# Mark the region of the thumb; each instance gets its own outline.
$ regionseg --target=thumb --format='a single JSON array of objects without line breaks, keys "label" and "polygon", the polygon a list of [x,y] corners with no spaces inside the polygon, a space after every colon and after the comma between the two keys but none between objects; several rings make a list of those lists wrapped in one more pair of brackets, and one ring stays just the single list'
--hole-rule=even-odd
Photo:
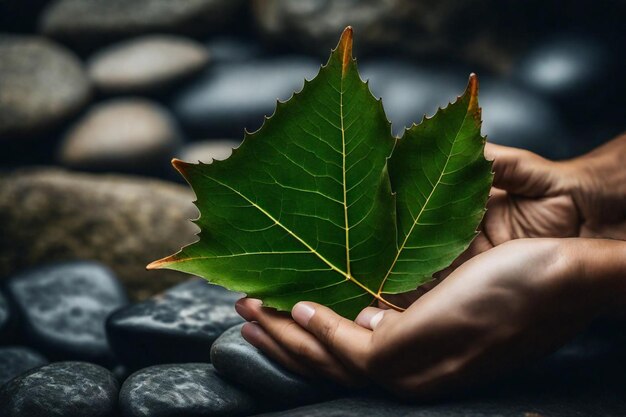
[{"label": "thumb", "polygon": [[299,325],[311,333],[336,356],[343,362],[357,369],[364,369],[368,353],[369,342],[371,338],[371,332],[351,321],[340,316],[329,308],[312,302],[299,302],[292,308],[292,317]]},{"label": "thumb", "polygon": [[510,193],[530,197],[538,197],[545,196],[555,184],[554,178],[556,170],[554,162],[548,160],[532,152],[522,149],[486,143],[484,152],[487,159],[493,161],[494,178],[493,183],[494,187],[505,190]]}]

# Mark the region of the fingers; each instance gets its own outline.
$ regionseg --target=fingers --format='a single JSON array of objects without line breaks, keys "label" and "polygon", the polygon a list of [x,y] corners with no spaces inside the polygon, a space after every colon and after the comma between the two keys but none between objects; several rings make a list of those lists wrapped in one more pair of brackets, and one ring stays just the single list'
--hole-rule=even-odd
[{"label": "fingers", "polygon": [[[242,333],[249,342],[288,368],[305,375],[324,375],[345,385],[354,386],[363,385],[362,381],[355,377],[353,372],[349,372],[347,368],[313,335],[293,321],[289,316],[271,309],[261,307],[261,301],[253,299],[242,299],[237,302],[236,308],[241,316],[250,321],[257,321],[266,337],[257,334],[251,335]],[[299,365],[294,367],[294,361]]]},{"label": "fingers", "polygon": [[494,176],[493,185],[498,188],[503,189],[514,194],[522,195],[532,197],[543,195],[548,192],[552,184],[551,177],[553,169],[552,162],[545,159],[531,152],[526,150],[487,143],[484,151],[486,159],[493,160],[493,166]]},{"label": "fingers", "polygon": [[355,320],[355,323],[362,327],[370,330],[374,330],[385,314],[385,310],[379,308],[371,307],[367,307],[359,314]]},{"label": "fingers", "polygon": [[298,302],[292,310],[292,316],[297,323],[312,334],[327,348],[345,364],[360,371],[365,369],[370,348],[371,332],[355,323],[338,315],[329,308],[312,302]]},{"label": "fingers", "polygon": [[282,364],[286,367],[301,375],[309,377],[312,377],[316,374],[311,369],[305,366],[291,355],[287,350],[282,347],[275,341],[256,323],[245,323],[241,330],[242,335],[246,341],[264,352],[272,359]]}]

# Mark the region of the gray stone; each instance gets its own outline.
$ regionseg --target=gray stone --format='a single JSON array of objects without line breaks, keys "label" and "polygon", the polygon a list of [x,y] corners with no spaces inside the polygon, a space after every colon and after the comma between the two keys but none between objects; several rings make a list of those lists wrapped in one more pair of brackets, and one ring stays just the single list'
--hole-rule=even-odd
[{"label": "gray stone", "polygon": [[182,148],[178,154],[179,159],[186,161],[195,163],[199,161],[206,163],[209,163],[213,160],[225,160],[232,154],[232,150],[240,145],[241,141],[237,141],[224,139],[225,140],[205,140],[188,144]]},{"label": "gray stone", "polygon": [[183,37],[167,35],[147,35],[112,45],[96,53],[88,62],[88,72],[96,87],[101,91],[108,94],[149,93],[162,91],[170,87],[174,84],[190,77],[205,67],[209,60],[209,55],[207,49],[196,41]]},{"label": "gray stone", "polygon": [[268,358],[257,349],[248,343],[241,335],[241,325],[237,325],[222,334],[215,342],[211,348],[211,361],[220,374],[226,379],[244,388],[266,406],[274,409],[292,407],[315,402],[331,396],[331,392],[341,392],[337,387],[327,382],[323,384],[316,384],[285,369]]},{"label": "gray stone", "polygon": [[204,363],[191,363],[187,364],[158,365],[143,369],[130,376],[124,383],[120,392],[119,403],[123,417],[208,416],[239,416],[248,415],[254,412],[255,406],[253,399],[243,392],[219,378],[212,365]]},{"label": "gray stone", "polygon": [[194,279],[176,286],[156,297],[120,310],[111,315],[107,322],[107,336],[117,356],[129,369],[137,369],[155,364],[209,361],[209,350],[212,344],[225,330],[242,321],[234,308],[235,301],[241,298],[241,294],[228,291],[221,287],[210,284],[202,279]]},{"label": "gray stone", "polygon": [[9,297],[16,306],[21,320],[21,326],[30,345],[34,346],[49,357],[57,359],[83,360],[105,364],[113,364],[113,358],[105,334],[105,320],[111,312],[127,304],[127,298],[124,290],[110,270],[97,263],[84,261],[76,261],[30,269],[10,278],[6,285]]},{"label": "gray stone", "polygon": [[15,378],[0,388],[0,417],[113,417],[117,415],[118,383],[109,371],[97,365],[80,362],[57,362],[42,367],[33,369]]},{"label": "gray stone", "polygon": [[91,0],[87,2],[83,0],[56,0],[43,12],[40,26],[44,34],[61,39],[73,45],[83,47],[90,44],[99,43],[145,33],[163,32],[170,33],[185,33],[202,34],[215,32],[228,23],[233,21],[245,3],[241,0],[188,0],[182,1],[160,0]]},{"label": "gray stone", "polygon": [[298,57],[284,57],[264,60],[253,60],[241,62],[229,62],[217,63],[182,90],[174,99],[172,104],[176,115],[184,129],[194,137],[242,137],[244,128],[252,132],[261,126],[265,115],[270,116],[274,111],[277,99],[286,100],[296,91],[302,88],[305,78],[311,79],[319,69],[319,63],[314,60]]},{"label": "gray stone", "polygon": [[626,411],[626,405],[622,399],[615,395],[599,395],[591,398],[585,396],[581,398],[564,396],[557,398],[526,397],[512,398],[488,398],[421,405],[411,405],[390,399],[366,397],[346,398],[302,407],[281,412],[262,415],[268,417],[361,417],[366,416],[389,417],[537,417],[545,416],[556,417],[614,417],[623,416]]},{"label": "gray stone", "polygon": [[48,363],[47,359],[37,352],[27,347],[19,346],[4,346],[0,348],[0,386],[17,376],[31,369],[44,365]]},{"label": "gray stone", "polygon": [[96,105],[67,132],[60,147],[59,156],[60,162],[69,167],[85,170],[142,173],[158,172],[170,169],[169,162],[181,142],[176,123],[165,108],[154,102],[138,98],[127,98],[123,99],[113,99]]},{"label": "gray stone", "polygon": [[186,275],[172,271],[145,271],[148,263],[177,251],[181,246],[192,242],[197,229],[188,219],[197,217],[197,211],[192,203],[193,197],[188,188],[166,182],[119,175],[101,175],[72,173],[57,169],[25,169],[0,177],[0,224],[2,228],[0,235],[0,277],[8,277],[25,268],[53,261],[76,259],[97,260],[113,269],[133,298],[142,299],[170,287]]},{"label": "gray stone", "polygon": [[19,36],[0,34],[0,139],[28,137],[33,136],[58,125],[82,109],[90,97],[90,87],[88,79],[78,58],[64,47],[46,39],[30,36]]}]

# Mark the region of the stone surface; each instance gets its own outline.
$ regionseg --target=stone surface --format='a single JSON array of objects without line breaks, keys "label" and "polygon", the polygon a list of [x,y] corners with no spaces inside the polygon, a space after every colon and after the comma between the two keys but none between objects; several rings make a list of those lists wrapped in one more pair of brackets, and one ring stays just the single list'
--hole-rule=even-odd
[{"label": "stone surface", "polygon": [[76,259],[97,260],[110,267],[122,281],[129,292],[135,299],[145,298],[179,282],[186,275],[170,271],[146,271],[145,266],[152,261],[177,251],[180,247],[193,241],[197,229],[188,219],[197,217],[197,211],[192,204],[193,197],[188,188],[166,182],[119,175],[101,175],[72,173],[57,169],[25,169],[0,177],[0,254],[0,277],[8,277],[25,268],[53,261]]},{"label": "stone surface", "polygon": [[201,34],[214,32],[228,23],[233,21],[243,5],[244,0],[188,0],[182,1],[160,0],[91,0],[87,2],[80,0],[56,0],[44,11],[41,21],[41,29],[44,34],[61,39],[70,44],[83,47],[87,45],[123,38],[139,34],[156,32]]},{"label": "stone surface", "polygon": [[178,154],[178,158],[190,162],[196,162],[201,161],[206,163],[210,163],[212,159],[219,160],[227,159],[232,153],[233,148],[237,147],[242,143],[238,141],[223,139],[225,140],[208,140],[190,143],[182,148]]},{"label": "stone surface", "polygon": [[184,37],[163,35],[147,35],[118,43],[101,50],[91,57],[88,63],[88,72],[95,86],[101,91],[108,94],[148,93],[159,92],[193,75],[205,67],[209,59],[208,51],[204,46],[195,41]]},{"label": "stone surface", "polygon": [[0,348],[0,386],[17,376],[31,369],[44,365],[48,363],[47,359],[37,352],[27,347],[19,346],[4,346]]},{"label": "stone surface", "polygon": [[67,132],[60,147],[59,160],[66,166],[83,170],[128,172],[135,173],[146,173],[170,170],[169,162],[181,142],[176,123],[165,108],[154,102],[138,98],[127,98],[123,99],[113,99],[96,105]]},{"label": "stone surface", "polygon": [[267,407],[272,408],[287,408],[315,402],[331,396],[331,391],[337,393],[338,389],[331,384],[317,385],[303,378],[288,371],[265,356],[257,349],[248,343],[241,335],[242,324],[231,328],[219,337],[211,348],[211,361],[220,375],[245,389]]},{"label": "stone surface", "polygon": [[264,115],[270,116],[274,111],[277,97],[283,100],[289,99],[293,92],[302,88],[305,77],[310,79],[318,72],[319,64],[315,60],[295,57],[285,57],[265,60],[251,60],[243,62],[231,62],[217,63],[173,98],[173,105],[175,113],[184,129],[192,136],[197,138],[218,137],[243,137],[243,128],[253,131],[262,125]]},{"label": "stone surface", "polygon": [[241,295],[210,284],[201,279],[194,279],[171,288],[161,295],[115,312],[107,321],[107,334],[112,347],[120,361],[132,370],[155,364],[187,362],[209,362],[209,350],[212,344],[225,330],[242,321],[234,309],[234,303]]},{"label": "stone surface", "polygon": [[254,401],[247,394],[219,378],[212,365],[203,363],[158,365],[143,369],[130,376],[124,383],[120,392],[119,403],[123,417],[208,416],[242,416],[251,414],[255,407]]},{"label": "stone surface", "polygon": [[33,369],[12,380],[0,388],[0,416],[15,417],[113,417],[117,416],[118,383],[108,370],[96,365],[80,362],[57,362],[42,367]]},{"label": "stone surface", "polygon": [[11,139],[32,136],[56,126],[78,112],[87,102],[90,96],[90,87],[88,79],[78,58],[64,47],[46,39],[32,36],[19,36],[0,34],[0,139]]},{"label": "stone surface", "polygon": [[10,278],[6,285],[9,296],[17,308],[21,321],[20,326],[27,341],[49,357],[56,359],[83,360],[105,364],[113,363],[113,357],[106,338],[105,329],[105,320],[111,312],[127,304],[127,298],[125,292],[111,271],[96,262],[76,261],[39,267],[25,271]]}]

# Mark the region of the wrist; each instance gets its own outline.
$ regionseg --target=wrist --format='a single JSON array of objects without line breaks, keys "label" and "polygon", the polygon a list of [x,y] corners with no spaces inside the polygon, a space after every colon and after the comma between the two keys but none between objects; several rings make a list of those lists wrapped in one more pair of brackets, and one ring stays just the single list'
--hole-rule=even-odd
[{"label": "wrist", "polygon": [[626,242],[620,240],[598,239],[567,239],[570,248],[568,258],[575,271],[572,273],[581,280],[581,288],[592,305],[596,307],[598,314],[619,315],[626,314]]}]

